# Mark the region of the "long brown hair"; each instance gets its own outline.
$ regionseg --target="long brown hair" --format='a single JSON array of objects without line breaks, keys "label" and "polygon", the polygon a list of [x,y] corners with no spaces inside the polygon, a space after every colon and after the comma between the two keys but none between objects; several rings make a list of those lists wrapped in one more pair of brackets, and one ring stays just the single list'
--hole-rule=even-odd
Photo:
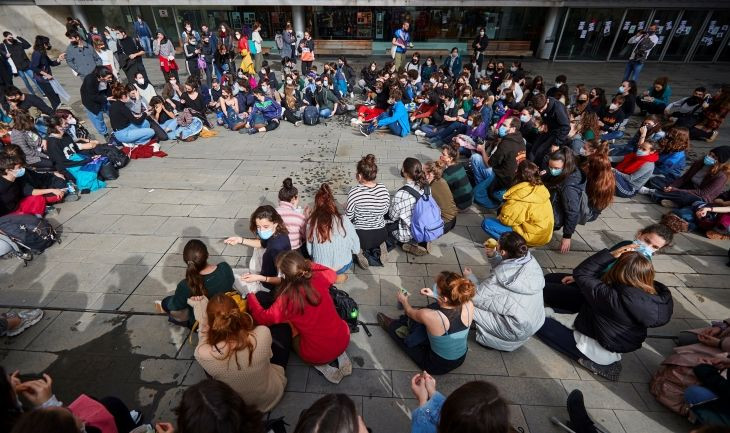
[{"label": "long brown hair", "polygon": [[207,296],[208,292],[204,285],[204,281],[203,277],[200,273],[204,268],[208,266],[207,260],[209,255],[206,247],[204,243],[197,239],[192,239],[185,245],[183,253],[183,259],[186,264],[186,274],[185,279],[190,290],[191,296]]},{"label": "long brown hair", "polygon": [[651,261],[641,254],[635,251],[630,251],[622,254],[616,261],[613,267],[604,275],[602,279],[606,284],[613,285],[619,285],[635,287],[640,289],[647,293],[655,295],[657,293],[654,284],[654,280],[655,272]]},{"label": "long brown hair", "polygon": [[[233,357],[236,361],[237,370],[241,369],[236,353],[242,350],[248,349],[248,364],[251,365],[253,353],[256,347],[256,339],[252,332],[255,326],[251,315],[247,313],[241,313],[235,301],[229,296],[219,292],[208,301],[206,312],[210,329],[208,333],[208,342],[221,356],[220,360],[229,360]],[[217,345],[222,342],[228,345],[225,354]]]},{"label": "long brown hair", "polygon": [[682,127],[673,127],[667,131],[666,136],[659,142],[659,148],[661,153],[668,153],[686,150],[690,148],[690,134],[688,128]]},{"label": "long brown hair", "polygon": [[509,407],[505,398],[501,396],[497,387],[490,383],[483,381],[471,381],[461,386],[451,393],[444,403],[442,408],[438,426],[438,433],[484,432],[495,433],[506,433],[515,431],[510,425]]},{"label": "long brown hair", "polygon": [[588,111],[582,114],[579,124],[580,132],[583,136],[588,131],[593,131],[595,138],[599,137],[600,133],[599,118],[596,112]]},{"label": "long brown hair", "polygon": [[586,194],[589,200],[589,204],[596,210],[601,211],[609,206],[614,201],[615,181],[615,177],[612,170],[611,162],[608,155],[608,142],[595,140],[587,142],[594,151],[586,159],[581,168],[586,174],[587,179],[586,188]]},{"label": "long brown hair", "polygon": [[296,87],[292,84],[293,85],[286,84],[284,90],[286,106],[291,110],[294,110],[296,107],[296,97],[295,93]]},{"label": "long brown hair", "polygon": [[278,213],[272,205],[261,205],[251,214],[249,228],[251,232],[258,235],[257,232],[256,219],[266,219],[277,225],[274,235],[283,234],[288,234],[288,231],[281,216]]},{"label": "long brown hair", "polygon": [[315,237],[315,230],[318,243],[324,243],[330,241],[332,231],[337,228],[334,225],[338,224],[343,233],[345,232],[342,216],[339,212],[336,205],[333,194],[328,183],[323,183],[315,196],[315,203],[307,222],[308,231],[307,238],[309,242],[313,242]]},{"label": "long brown hair", "polygon": [[457,273],[448,271],[442,271],[436,278],[436,283],[438,290],[440,296],[447,298],[449,305],[457,306],[462,305],[471,300],[474,296],[476,292],[474,283]]},{"label": "long brown hair", "polygon": [[542,179],[539,173],[540,171],[539,167],[534,163],[526,159],[521,161],[517,168],[516,174],[512,185],[516,185],[519,183],[526,182],[533,186],[543,185]]},{"label": "long brown hair", "polygon": [[36,131],[34,120],[32,116],[26,111],[21,109],[17,109],[10,112],[10,116],[13,120],[13,129],[20,131]]},{"label": "long brown hair", "polygon": [[311,262],[307,260],[296,250],[291,250],[281,253],[276,259],[276,267],[284,276],[282,281],[277,290],[277,296],[282,299],[284,310],[287,315],[295,315],[302,314],[306,304],[314,306],[319,305],[321,300],[319,294],[311,285],[310,280],[312,276]]}]

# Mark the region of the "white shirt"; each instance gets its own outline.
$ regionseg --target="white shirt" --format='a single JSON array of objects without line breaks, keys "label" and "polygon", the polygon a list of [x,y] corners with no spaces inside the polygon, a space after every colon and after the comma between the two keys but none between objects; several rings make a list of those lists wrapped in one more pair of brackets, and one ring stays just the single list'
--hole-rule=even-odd
[{"label": "white shirt", "polygon": [[583,334],[576,330],[574,330],[574,338],[576,342],[576,346],[580,352],[584,354],[587,358],[599,365],[608,365],[621,360],[621,354],[609,351],[601,346],[599,342],[594,339]]}]

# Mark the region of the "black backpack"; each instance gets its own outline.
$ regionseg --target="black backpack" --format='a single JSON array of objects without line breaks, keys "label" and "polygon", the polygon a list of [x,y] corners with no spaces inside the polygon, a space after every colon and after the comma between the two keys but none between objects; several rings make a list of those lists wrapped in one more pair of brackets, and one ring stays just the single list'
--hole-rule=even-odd
[{"label": "black backpack", "polygon": [[352,334],[360,331],[358,325],[362,325],[366,333],[369,337],[372,335],[367,327],[363,322],[359,320],[359,311],[357,302],[350,297],[348,293],[339,289],[333,285],[329,290],[338,314],[348,325]]},{"label": "black backpack", "polygon": [[320,120],[320,116],[319,111],[316,106],[309,106],[305,107],[303,115],[303,123],[310,126],[318,124]]},{"label": "black backpack", "polygon": [[131,159],[116,147],[111,145],[105,144],[99,144],[94,149],[94,154],[106,157],[114,166],[115,168],[119,169],[125,167]]},{"label": "black backpack", "polygon": [[0,218],[0,232],[4,234],[22,248],[34,254],[42,253],[45,249],[57,242],[60,243],[60,237],[56,231],[47,220],[38,217],[34,215],[7,215]]}]

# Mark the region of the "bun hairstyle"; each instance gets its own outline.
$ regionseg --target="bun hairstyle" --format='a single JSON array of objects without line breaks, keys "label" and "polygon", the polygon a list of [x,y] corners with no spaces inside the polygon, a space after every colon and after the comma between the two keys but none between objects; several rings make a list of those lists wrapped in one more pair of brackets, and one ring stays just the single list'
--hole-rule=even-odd
[{"label": "bun hairstyle", "polygon": [[298,197],[298,192],[297,188],[293,186],[293,182],[291,178],[286,178],[283,182],[280,190],[278,194],[278,198],[280,201],[291,202],[294,198]]},{"label": "bun hairstyle", "polygon": [[289,314],[301,314],[304,310],[306,304],[315,306],[320,304],[320,297],[318,292],[311,287],[310,280],[312,277],[311,262],[307,260],[297,250],[291,250],[279,254],[276,259],[276,267],[284,276],[282,283],[278,287],[276,296],[281,298],[283,302],[285,311]]},{"label": "bun hairstyle", "polygon": [[308,229],[307,238],[309,242],[314,242],[316,233],[317,242],[322,243],[329,242],[331,237],[332,231],[336,228],[334,223],[338,223],[343,235],[345,231],[342,216],[337,208],[334,197],[329,184],[323,183],[315,196],[314,208],[312,210],[307,222]]},{"label": "bun hairstyle", "polygon": [[191,296],[208,296],[207,290],[204,285],[203,278],[200,273],[207,265],[208,253],[207,249],[204,243],[197,239],[192,239],[185,245],[183,253],[183,259],[187,266],[185,279],[190,289]]},{"label": "bun hairstyle", "polygon": [[474,297],[476,291],[474,283],[457,273],[448,271],[443,271],[436,277],[436,284],[439,291],[439,296],[445,297],[450,305],[456,306],[463,305]]},{"label": "bun hairstyle", "polygon": [[[221,360],[229,360],[235,358],[237,369],[241,369],[236,353],[242,350],[248,349],[248,365],[251,365],[253,353],[256,347],[255,335],[251,334],[255,326],[251,315],[247,313],[242,313],[234,300],[221,292],[213,296],[207,304],[206,313],[210,327],[208,334],[208,343],[219,350],[212,352],[222,354]],[[224,350],[217,347],[222,342],[229,346]]]},{"label": "bun hairstyle", "polygon": [[363,181],[372,182],[376,180],[378,168],[376,163],[376,159],[373,154],[369,154],[361,158],[361,160],[357,163],[356,172],[360,177]]},{"label": "bun hairstyle", "polygon": [[409,157],[404,160],[401,171],[401,176],[406,177],[414,182],[421,187],[423,187],[428,184],[421,164],[419,160],[415,158]]},{"label": "bun hairstyle", "polygon": [[425,172],[429,173],[433,175],[434,180],[442,179],[443,172],[446,167],[442,160],[436,160],[434,161],[430,161],[425,164],[424,167]]},{"label": "bun hairstyle", "polygon": [[502,257],[506,259],[514,259],[526,256],[529,250],[525,240],[521,235],[515,232],[509,232],[502,234],[499,240],[499,248],[507,253],[507,257]]},{"label": "bun hairstyle", "polygon": [[486,432],[491,433],[507,433],[515,431],[510,425],[509,408],[506,401],[499,393],[497,387],[490,383],[483,381],[472,381],[461,386],[451,393],[442,406],[438,427],[438,433]]},{"label": "bun hairstyle", "polygon": [[459,149],[460,145],[458,143],[452,142],[444,146],[443,146],[442,150],[445,151],[447,156],[455,163],[457,162],[459,154]]}]

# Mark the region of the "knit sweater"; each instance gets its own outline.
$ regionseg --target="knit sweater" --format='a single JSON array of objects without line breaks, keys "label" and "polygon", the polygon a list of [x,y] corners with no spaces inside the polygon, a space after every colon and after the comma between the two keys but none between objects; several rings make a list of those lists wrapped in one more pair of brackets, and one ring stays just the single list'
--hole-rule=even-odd
[{"label": "knit sweater", "polygon": [[446,168],[443,173],[443,178],[447,183],[453,195],[457,207],[462,211],[472,205],[473,197],[472,186],[469,180],[463,165],[459,164],[455,164]]},{"label": "knit sweater", "polygon": [[[342,216],[342,226],[339,225],[337,219],[334,220],[329,241],[325,242],[319,242],[316,227],[313,231],[313,240],[307,239],[307,250],[314,262],[324,265],[336,271],[348,264],[352,262],[352,255],[357,254],[360,250],[360,242],[356,232],[355,228],[348,218]],[[307,235],[313,227],[307,226]]]},{"label": "knit sweater", "polygon": [[48,156],[40,151],[41,139],[35,132],[25,131],[14,129],[10,133],[11,143],[20,147],[24,154],[28,164],[34,164],[39,162],[43,159],[48,159]]},{"label": "knit sweater", "polygon": [[249,404],[253,405],[262,412],[268,412],[281,400],[287,381],[284,368],[275,364],[271,364],[270,359],[273,355],[271,347],[272,337],[268,327],[260,325],[253,329],[250,337],[254,342],[255,346],[251,360],[249,365],[249,349],[238,350],[235,355],[225,359],[229,349],[227,342],[212,346],[208,341],[209,325],[203,303],[196,303],[194,309],[195,318],[199,321],[199,341],[194,353],[195,358],[208,375],[229,385]]},{"label": "knit sweater", "polygon": [[453,194],[445,180],[441,178],[433,181],[430,185],[432,195],[441,210],[441,216],[444,223],[449,222],[456,218],[459,211],[454,200]]},{"label": "knit sweater", "polygon": [[302,244],[306,222],[306,218],[302,212],[294,207],[292,203],[283,201],[280,201],[276,210],[282,218],[287,229],[292,251],[298,249]]}]

